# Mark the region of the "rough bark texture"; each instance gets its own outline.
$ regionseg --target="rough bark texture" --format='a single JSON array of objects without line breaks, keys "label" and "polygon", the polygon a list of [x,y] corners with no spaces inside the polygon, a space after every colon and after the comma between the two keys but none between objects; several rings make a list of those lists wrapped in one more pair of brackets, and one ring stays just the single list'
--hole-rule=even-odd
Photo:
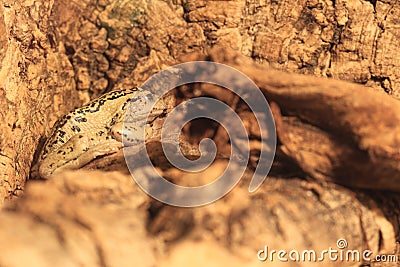
[{"label": "rough bark texture", "polygon": [[[398,96],[398,65],[396,16],[399,6],[396,1],[333,1],[282,2],[244,1],[118,1],[110,2],[104,1],[54,2],[42,3],[3,1],[2,28],[5,33],[2,43],[2,81],[5,92],[2,98],[4,125],[2,140],[3,171],[1,200],[17,194],[21,190],[32,159],[32,150],[36,145],[39,137],[46,133],[57,117],[85,101],[113,88],[138,85],[152,74],[177,61],[180,55],[195,51],[202,51],[215,44],[230,47],[276,68],[294,72],[339,78],[363,83]],[[23,156],[19,157],[20,151],[24,151]],[[27,119],[30,123],[21,123]]]},{"label": "rough bark texture", "polygon": [[[114,172],[80,172],[63,173],[50,181],[29,183],[25,197],[19,201],[9,204],[1,214],[0,241],[0,248],[5,252],[0,259],[1,266],[184,266],[188,264],[199,266],[206,264],[212,266],[262,266],[271,262],[259,262],[256,253],[266,245],[273,249],[314,249],[318,251],[332,247],[336,248],[336,240],[345,237],[349,245],[348,249],[369,249],[377,253],[395,253],[395,226],[399,215],[391,213],[400,203],[398,196],[391,194],[373,196],[330,184],[323,185],[298,179],[269,179],[260,190],[253,194],[247,193],[247,180],[223,199],[205,207],[189,209],[175,208],[162,205],[146,196],[136,185],[130,176]],[[221,172],[225,167],[225,162],[219,161],[202,174],[164,173],[168,176],[180,177],[185,180],[203,179]],[[359,262],[326,262],[315,263],[315,266],[360,266]],[[310,262],[298,262],[290,266],[311,266]],[[274,266],[288,266],[277,261]]]},{"label": "rough bark texture", "polygon": [[78,83],[78,89],[89,90],[96,95],[108,88],[139,83],[166,64],[173,62],[181,55],[193,51],[201,51],[210,46],[217,44],[235,49],[275,68],[298,73],[337,78],[362,83],[400,97],[399,56],[396,52],[399,43],[398,15],[400,7],[398,1],[282,1],[278,2],[270,1],[119,1],[103,1],[56,2],[53,14],[69,56],[73,63]]},{"label": "rough bark texture", "polygon": [[[389,96],[382,92],[377,92],[356,84],[334,80],[318,79],[313,77],[282,73],[263,67],[240,55],[227,50],[215,48],[206,56],[188,56],[184,60],[208,60],[225,63],[243,72],[260,87],[267,99],[273,102],[272,108],[276,124],[278,135],[282,143],[281,149],[290,157],[294,159],[304,171],[315,179],[332,181],[354,187],[395,191],[400,192],[400,101]],[[226,90],[212,90],[212,95],[219,99],[228,98]],[[244,120],[248,121],[248,125],[257,125],[257,121],[253,118],[243,115]],[[280,113],[279,106],[290,116],[282,118]],[[249,128],[250,135],[260,138],[259,134]],[[210,95],[210,90],[204,89],[199,91]],[[242,110],[241,105],[236,105],[235,109]],[[204,76],[203,72],[199,73],[199,77]],[[232,77],[232,84],[236,83]]]},{"label": "rough bark texture", "polygon": [[75,86],[73,69],[65,53],[62,44],[58,42],[53,24],[49,19],[52,8],[53,2],[37,2],[3,1],[1,27],[2,31],[1,52],[2,67],[0,73],[1,80],[0,95],[1,132],[0,139],[1,152],[0,179],[0,203],[5,199],[19,194],[23,188],[29,173],[29,168],[40,137],[49,130],[54,121],[67,110],[72,108],[79,103]]},{"label": "rough bark texture", "polygon": [[[105,0],[89,1],[14,1],[2,0],[0,17],[0,58],[2,62],[0,96],[1,131],[0,138],[0,201],[21,195],[34,155],[56,119],[74,107],[112,89],[139,85],[154,73],[181,60],[212,60],[225,63],[237,68],[253,79],[271,102],[280,142],[271,176],[255,194],[249,194],[247,190],[249,179],[245,179],[226,197],[212,205],[194,209],[180,209],[163,205],[147,197],[127,175],[106,170],[124,169],[122,153],[94,161],[86,168],[103,170],[89,173],[84,171],[64,173],[50,181],[29,181],[24,197],[8,203],[0,214],[0,266],[11,266],[213,266],[288,266],[287,262],[258,262],[257,251],[267,245],[272,249],[335,249],[338,238],[346,238],[350,249],[370,249],[375,254],[400,254],[396,241],[400,240],[399,193],[380,192],[376,188],[400,192],[400,103],[394,97],[400,98],[399,55],[397,51],[400,38],[398,1],[175,1]],[[221,172],[226,163],[223,156],[230,149],[225,132],[206,122],[198,122],[184,129],[188,138],[183,151],[188,156],[197,157],[197,142],[203,137],[212,136],[217,143],[221,159],[203,173],[190,175],[175,170],[165,163],[157,147],[152,150],[161,173],[176,183],[195,180],[201,183]],[[259,130],[254,125],[254,117],[239,100],[213,86],[179,87],[176,101],[203,94],[213,96],[227,103],[238,112],[251,136],[251,156],[248,177],[258,160]],[[361,83],[376,90],[340,81],[276,72],[269,67],[289,72],[334,78]],[[361,266],[360,262],[326,262],[314,265]],[[289,266],[310,266],[310,262],[291,262]],[[372,263],[371,266],[399,266],[394,263]],[[237,51],[216,49],[209,52],[209,48],[216,45]],[[158,133],[161,124],[155,123],[153,130]],[[191,52],[199,53],[182,57]]]}]

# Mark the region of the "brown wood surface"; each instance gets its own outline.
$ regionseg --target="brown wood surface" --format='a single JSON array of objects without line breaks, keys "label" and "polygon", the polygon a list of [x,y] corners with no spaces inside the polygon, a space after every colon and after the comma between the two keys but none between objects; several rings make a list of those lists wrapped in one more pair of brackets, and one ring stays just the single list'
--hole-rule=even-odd
[{"label": "brown wood surface", "polygon": [[[399,254],[400,226],[399,198],[400,160],[400,87],[398,1],[174,1],[144,0],[24,1],[4,0],[0,7],[0,57],[1,61],[0,112],[0,202],[7,200],[0,214],[0,266],[271,266],[289,266],[282,262],[259,262],[256,252],[267,245],[274,249],[334,249],[339,238],[346,238],[350,249],[370,249],[375,254]],[[259,130],[254,125],[254,117],[238,99],[218,88],[206,84],[179,88],[169,106],[192,96],[210,95],[224,101],[236,110],[250,134],[252,154],[247,175],[229,195],[211,205],[194,209],[175,208],[163,205],[146,196],[127,174],[107,171],[125,168],[120,153],[94,161],[88,165],[87,169],[101,169],[94,172],[80,171],[63,173],[51,181],[26,181],[37,150],[57,118],[73,108],[112,89],[139,85],[153,74],[175,63],[189,60],[210,60],[224,63],[243,71],[257,84],[271,103],[279,139],[276,159],[269,178],[257,192],[250,194],[247,190],[252,170],[258,160]],[[161,173],[174,182],[196,181],[205,182],[224,168],[229,147],[225,132],[215,125],[200,123],[184,129],[184,154],[195,158],[198,154],[197,143],[203,136],[211,136],[217,143],[219,160],[204,173],[191,175],[171,169],[156,146],[152,152]],[[360,262],[323,262],[314,266],[361,266]],[[151,129],[156,137],[163,119],[159,117]],[[398,263],[375,263],[370,266],[398,266]],[[311,266],[309,262],[292,262],[290,266]]]}]

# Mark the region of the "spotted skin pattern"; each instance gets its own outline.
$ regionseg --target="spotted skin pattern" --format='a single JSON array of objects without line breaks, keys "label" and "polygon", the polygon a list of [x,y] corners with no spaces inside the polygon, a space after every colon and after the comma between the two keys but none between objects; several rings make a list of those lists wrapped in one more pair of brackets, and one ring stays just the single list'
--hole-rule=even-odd
[{"label": "spotted skin pattern", "polygon": [[[114,90],[65,115],[57,121],[40,154],[37,166],[39,176],[45,179],[49,178],[57,171],[65,169],[78,169],[98,157],[113,153],[122,148],[122,137],[129,141],[129,145],[133,145],[141,141],[138,136],[144,135],[137,132],[141,125],[145,125],[147,117],[142,116],[148,108],[147,105],[151,104],[152,93],[138,88]],[[125,116],[128,107],[130,111],[128,121]],[[131,100],[133,104],[129,104]]]}]

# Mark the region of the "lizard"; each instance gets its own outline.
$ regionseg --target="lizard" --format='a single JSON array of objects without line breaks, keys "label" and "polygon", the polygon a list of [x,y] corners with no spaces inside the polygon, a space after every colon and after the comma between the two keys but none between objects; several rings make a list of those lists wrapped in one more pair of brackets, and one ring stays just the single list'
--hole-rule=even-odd
[{"label": "lizard", "polygon": [[124,146],[134,146],[143,142],[143,127],[146,123],[148,113],[150,113],[151,108],[154,103],[154,95],[149,91],[136,87],[137,88],[115,90],[105,94],[81,107],[74,110],[60,118],[55,124],[40,153],[37,161],[32,170],[32,176],[47,179],[51,178],[56,172],[66,169],[78,169],[99,157],[111,154],[116,152]]}]

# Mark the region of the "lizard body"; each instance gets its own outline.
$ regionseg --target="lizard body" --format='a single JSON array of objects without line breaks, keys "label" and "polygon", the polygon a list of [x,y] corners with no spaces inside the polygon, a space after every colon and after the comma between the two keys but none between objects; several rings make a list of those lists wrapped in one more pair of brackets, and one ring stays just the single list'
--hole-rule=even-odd
[{"label": "lizard body", "polygon": [[[60,118],[56,123],[39,156],[36,168],[40,177],[47,179],[51,177],[55,172],[64,169],[78,169],[98,157],[113,153],[122,148],[122,137],[124,137],[124,143],[128,143],[128,145],[134,145],[143,140],[143,132],[139,132],[142,126],[146,123],[148,107],[152,104],[152,93],[138,88],[123,89],[107,93],[83,106],[74,110]],[[128,107],[130,111],[126,119],[125,117]]]}]

